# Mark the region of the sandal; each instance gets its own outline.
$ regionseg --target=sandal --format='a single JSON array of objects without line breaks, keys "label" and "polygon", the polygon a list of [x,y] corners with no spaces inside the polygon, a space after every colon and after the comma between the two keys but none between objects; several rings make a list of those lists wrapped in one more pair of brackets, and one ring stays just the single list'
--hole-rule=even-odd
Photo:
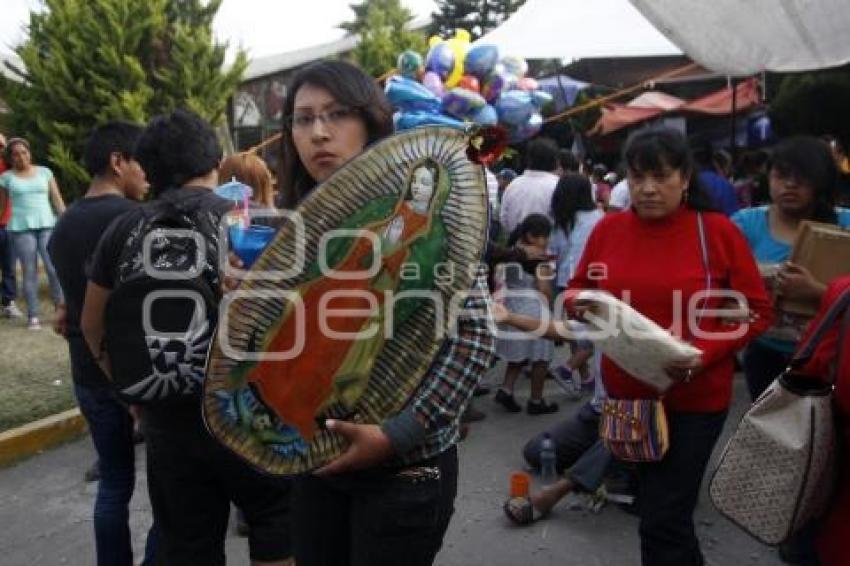
[{"label": "sandal", "polygon": [[527,526],[546,516],[549,513],[543,513],[533,506],[530,500],[525,497],[515,497],[507,500],[504,505],[503,509],[507,517],[515,524],[519,526]]}]

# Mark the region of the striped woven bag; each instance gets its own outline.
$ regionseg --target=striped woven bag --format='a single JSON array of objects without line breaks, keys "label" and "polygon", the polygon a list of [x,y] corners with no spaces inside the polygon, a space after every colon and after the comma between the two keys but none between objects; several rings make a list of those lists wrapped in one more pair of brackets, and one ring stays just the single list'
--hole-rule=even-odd
[{"label": "striped woven bag", "polygon": [[662,402],[658,400],[623,400],[607,399],[603,406],[599,433],[603,443],[613,456],[620,460],[636,462],[658,461],[662,459],[669,447],[669,437],[666,415]]}]

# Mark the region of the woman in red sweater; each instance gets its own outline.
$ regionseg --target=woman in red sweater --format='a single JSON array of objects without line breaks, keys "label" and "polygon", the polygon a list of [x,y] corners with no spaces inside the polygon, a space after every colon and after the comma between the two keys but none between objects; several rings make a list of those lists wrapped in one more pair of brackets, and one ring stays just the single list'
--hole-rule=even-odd
[{"label": "woman in red sweater", "polygon": [[[723,214],[711,212],[708,198],[699,187],[692,158],[684,136],[670,129],[636,133],[628,142],[624,152],[632,209],[603,218],[592,232],[569,288],[572,293],[585,288],[608,291],[663,327],[669,329],[701,350],[703,354],[666,370],[676,382],[663,397],[669,425],[670,449],[660,462],[638,464],[641,555],[644,566],[701,566],[704,562],[694,530],[693,515],[706,465],[724,424],[731,399],[735,353],[768,327],[772,318],[771,305],[748,244],[739,230]],[[603,382],[611,399],[657,399],[660,394],[605,358],[602,365]],[[703,311],[728,306],[729,298],[711,296],[693,312],[691,297],[705,290],[735,292],[750,314],[749,319],[735,324],[719,317],[699,316]],[[702,251],[698,217],[702,218],[707,250]],[[691,332],[689,319],[696,317],[700,333]],[[679,311],[685,318],[681,321],[675,320]],[[740,332],[730,333],[741,324]]]},{"label": "woman in red sweater", "polygon": [[[839,474],[832,505],[821,523],[817,537],[817,553],[821,566],[850,566],[850,553],[846,547],[850,537],[850,328],[842,329],[842,316],[821,340],[808,363],[800,371],[826,380],[835,366],[834,406],[837,416],[840,450],[838,456]],[[836,279],[829,285],[822,299],[821,309],[809,327],[809,333],[817,326],[834,302],[850,289],[850,276],[844,276]],[[809,339],[807,334],[801,343]]]}]

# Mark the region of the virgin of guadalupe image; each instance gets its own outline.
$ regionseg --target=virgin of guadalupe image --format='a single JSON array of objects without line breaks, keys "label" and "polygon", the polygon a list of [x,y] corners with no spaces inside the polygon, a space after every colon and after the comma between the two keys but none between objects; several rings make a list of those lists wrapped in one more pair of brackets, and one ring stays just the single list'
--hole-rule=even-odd
[{"label": "virgin of guadalupe image", "polygon": [[[347,409],[352,409],[366,388],[375,363],[388,337],[386,331],[398,326],[421,305],[421,300],[392,301],[392,294],[412,290],[432,290],[434,283],[434,266],[445,258],[445,230],[439,212],[449,190],[449,175],[442,175],[436,162],[425,160],[411,167],[407,189],[401,198],[392,196],[377,199],[350,217],[341,227],[373,233],[380,243],[379,247],[366,235],[331,239],[325,251],[327,266],[336,272],[363,273],[362,277],[351,278],[335,277],[322,273],[316,262],[309,266],[306,281],[293,290],[302,297],[304,317],[294,316],[292,308],[286,309],[277,324],[271,326],[262,338],[260,350],[268,352],[287,352],[296,347],[299,332],[305,342],[300,354],[290,359],[240,363],[233,371],[254,389],[261,401],[286,424],[295,428],[304,440],[310,441],[316,432],[317,420],[327,408],[338,404]],[[360,314],[324,318],[329,311],[346,311]],[[402,276],[408,266],[413,266],[414,277]],[[322,306],[322,300],[329,292],[335,295]],[[366,309],[370,296],[372,309]]]}]

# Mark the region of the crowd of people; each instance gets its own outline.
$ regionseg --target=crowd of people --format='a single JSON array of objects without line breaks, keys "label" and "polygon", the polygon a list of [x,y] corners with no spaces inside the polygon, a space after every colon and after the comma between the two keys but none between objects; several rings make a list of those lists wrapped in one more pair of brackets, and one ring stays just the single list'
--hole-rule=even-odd
[{"label": "crowd of people", "polygon": [[[498,358],[506,363],[502,381],[492,400],[510,414],[523,412],[514,388],[526,370],[532,384],[524,412],[532,416],[556,413],[559,405],[544,398],[546,380],[552,378],[573,401],[592,388],[592,398],[566,418],[517,448],[530,467],[539,470],[546,439],[554,440],[558,480],[528,495],[528,509],[504,508],[511,521],[524,526],[545,516],[571,491],[595,492],[608,479],[622,476],[637,499],[641,561],[646,566],[703,565],[693,518],[703,477],[729,412],[736,364],[741,363],[754,400],[786,366],[811,320],[774,311],[772,299],[779,294],[824,309],[850,281],[819,282],[804,266],[787,262],[802,222],[809,219],[850,228],[850,211],[838,206],[847,161],[836,138],[790,137],[764,153],[746,153],[735,170],[725,150],[692,150],[683,134],[669,129],[641,130],[622,149],[621,179],[604,165],[587,163],[543,136],[526,144],[524,171],[488,170],[491,224],[489,245],[461,318],[403,410],[380,425],[328,420],[323,425],[349,442],[345,453],[313,474],[277,479],[251,467],[215,441],[204,426],[200,404],[128,406],[116,396],[106,342],[111,295],[134,276],[131,251],[155,206],[166,201],[187,217],[213,219],[195,224],[216,254],[222,241],[204,226],[215,225],[233,206],[214,192],[222,184],[236,180],[253,188],[251,210],[292,209],[350,159],[393,132],[392,111],[376,81],[349,63],[325,60],[305,68],[294,76],[283,111],[282,162],[276,194],[268,166],[254,153],[224,157],[213,129],[198,116],[180,108],[143,126],[114,120],[93,130],[83,160],[92,180],[86,192],[67,209],[49,168],[36,165],[25,138],[0,139],[4,156],[0,172],[0,242],[3,314],[40,328],[37,258],[41,258],[56,312],[54,328],[67,339],[76,398],[89,426],[98,458],[99,482],[93,510],[98,565],[133,563],[128,508],[135,484],[134,426],[143,423],[152,519],[143,564],[224,564],[224,541],[231,505],[238,507],[253,565],[432,565],[451,521],[458,487],[458,441],[472,413],[470,398],[487,392],[480,380]],[[701,352],[664,368],[674,384],[663,396],[611,361],[564,320],[551,320],[553,313],[580,320],[596,306],[575,296],[588,289],[610,292],[665,329],[676,328],[677,308],[710,290],[736,292],[744,315],[734,319],[705,315],[725,307],[725,296],[710,295],[701,303],[696,332],[686,326],[674,332]],[[599,437],[600,415],[606,400],[661,400],[666,411],[671,446],[662,459],[631,465],[616,460]],[[803,564],[846,565],[841,541],[850,534],[848,490],[843,488],[823,525],[791,541],[787,550]],[[205,263],[202,276],[222,295],[238,286],[215,261]],[[834,361],[841,346],[837,329],[810,363],[812,376]],[[846,393],[850,370],[843,362],[836,391],[842,418],[850,413]],[[17,305],[14,257],[22,266],[26,316]],[[553,364],[557,347],[569,347],[566,363]]]}]

